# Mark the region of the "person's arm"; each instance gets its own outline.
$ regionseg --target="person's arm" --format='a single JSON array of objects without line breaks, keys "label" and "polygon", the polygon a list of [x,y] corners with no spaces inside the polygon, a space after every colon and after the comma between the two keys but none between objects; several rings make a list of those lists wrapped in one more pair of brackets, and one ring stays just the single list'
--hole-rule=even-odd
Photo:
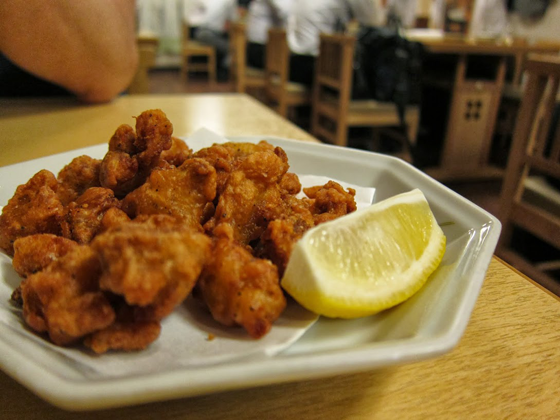
[{"label": "person's arm", "polygon": [[34,0],[1,0],[0,8],[0,51],[9,59],[23,69],[46,80],[59,85],[73,92],[82,100],[88,102],[105,102],[110,100],[126,88],[134,76],[138,61],[135,28],[135,0],[56,0],[52,1]]}]

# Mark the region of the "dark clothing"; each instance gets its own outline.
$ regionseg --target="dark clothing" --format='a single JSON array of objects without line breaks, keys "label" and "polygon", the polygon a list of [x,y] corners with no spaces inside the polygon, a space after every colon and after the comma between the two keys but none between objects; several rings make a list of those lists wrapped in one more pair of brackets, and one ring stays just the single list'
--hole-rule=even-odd
[{"label": "dark clothing", "polygon": [[262,44],[250,42],[247,45],[247,66],[260,69],[264,69],[265,65],[266,46]]},{"label": "dark clothing", "polygon": [[0,53],[0,97],[32,97],[55,96],[71,96],[70,92],[59,86],[39,78],[25,71],[17,66]]},{"label": "dark clothing", "polygon": [[290,58],[290,73],[289,77],[290,81],[303,84],[309,87],[313,86],[313,82],[315,75],[315,65],[316,57],[310,55],[292,54]]},{"label": "dark clothing", "polygon": [[[290,59],[289,80],[293,82],[300,83],[310,87],[312,86],[314,78],[315,61],[315,57],[310,55],[291,54]],[[266,45],[249,42],[247,45],[247,65],[254,68],[264,69],[266,64]]]}]

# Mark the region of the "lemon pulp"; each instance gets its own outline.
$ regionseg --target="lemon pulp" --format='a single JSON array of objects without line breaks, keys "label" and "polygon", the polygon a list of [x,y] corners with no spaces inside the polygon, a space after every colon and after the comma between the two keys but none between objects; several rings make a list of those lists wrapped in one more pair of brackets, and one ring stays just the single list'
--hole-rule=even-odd
[{"label": "lemon pulp", "polygon": [[440,263],[444,253],[446,239],[433,214],[426,199],[419,189],[396,196],[344,217],[318,226],[307,232],[295,246],[282,281],[282,287],[300,304],[313,312],[330,317],[351,318],[370,315],[403,302],[419,290]]}]

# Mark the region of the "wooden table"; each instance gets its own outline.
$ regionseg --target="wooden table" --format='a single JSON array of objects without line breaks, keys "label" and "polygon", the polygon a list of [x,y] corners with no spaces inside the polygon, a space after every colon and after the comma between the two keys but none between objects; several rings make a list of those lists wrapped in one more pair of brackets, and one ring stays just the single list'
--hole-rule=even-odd
[{"label": "wooden table", "polygon": [[[450,86],[451,92],[450,108],[439,166],[430,168],[425,171],[435,178],[444,181],[468,179],[483,179],[502,178],[504,169],[491,165],[489,159],[498,112],[505,81],[508,58],[514,58],[516,65],[514,79],[519,80],[524,59],[529,52],[560,52],[560,44],[543,44],[531,45],[523,40],[514,40],[509,42],[492,40],[474,40],[462,37],[425,38],[413,35],[412,39],[422,43],[430,54],[457,56],[453,79]],[[469,75],[469,63],[477,57],[497,57],[497,62],[493,69],[493,74],[485,77]],[[440,74],[437,74],[437,83],[441,83]]]},{"label": "wooden table", "polygon": [[[0,373],[0,416],[3,420],[20,419],[187,419],[364,419],[556,418],[560,412],[560,350],[560,301],[498,259],[494,258],[467,329],[457,348],[442,357],[427,361],[337,377],[277,385],[96,412],[80,413],[65,412],[46,403],[4,374]],[[187,134],[202,125],[229,135],[266,134],[313,141],[310,136],[245,95],[195,95],[170,97],[124,97],[108,105],[90,107],[13,104],[10,110],[0,101],[1,165],[106,141],[116,126],[149,107],[160,107],[166,111],[175,125],[177,134]]]}]

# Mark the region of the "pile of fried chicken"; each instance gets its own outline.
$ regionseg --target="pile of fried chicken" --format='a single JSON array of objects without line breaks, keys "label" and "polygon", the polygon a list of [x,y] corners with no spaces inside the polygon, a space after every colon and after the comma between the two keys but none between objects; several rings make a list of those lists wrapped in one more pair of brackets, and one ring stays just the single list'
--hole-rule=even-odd
[{"label": "pile of fried chicken", "polygon": [[56,175],[43,169],[19,187],[0,215],[0,248],[13,258],[13,268],[24,279],[12,295],[12,301],[22,306],[23,319],[34,331],[47,334],[53,343],[64,346],[81,343],[98,354],[111,350],[142,350],[159,337],[162,320],[192,293],[210,312],[216,321],[226,326],[242,326],[254,339],[264,336],[285,308],[286,300],[279,281],[286,267],[294,244],[307,230],[320,223],[339,217],[355,210],[354,191],[331,181],[325,185],[304,189],[307,198],[297,198],[301,185],[297,176],[290,172],[286,152],[266,142],[217,144],[194,153],[183,141],[172,136],[172,124],[161,110],[147,110],[136,118],[135,129],[126,124],[119,127],[110,140],[107,154],[100,160],[85,156],[76,157]]}]

